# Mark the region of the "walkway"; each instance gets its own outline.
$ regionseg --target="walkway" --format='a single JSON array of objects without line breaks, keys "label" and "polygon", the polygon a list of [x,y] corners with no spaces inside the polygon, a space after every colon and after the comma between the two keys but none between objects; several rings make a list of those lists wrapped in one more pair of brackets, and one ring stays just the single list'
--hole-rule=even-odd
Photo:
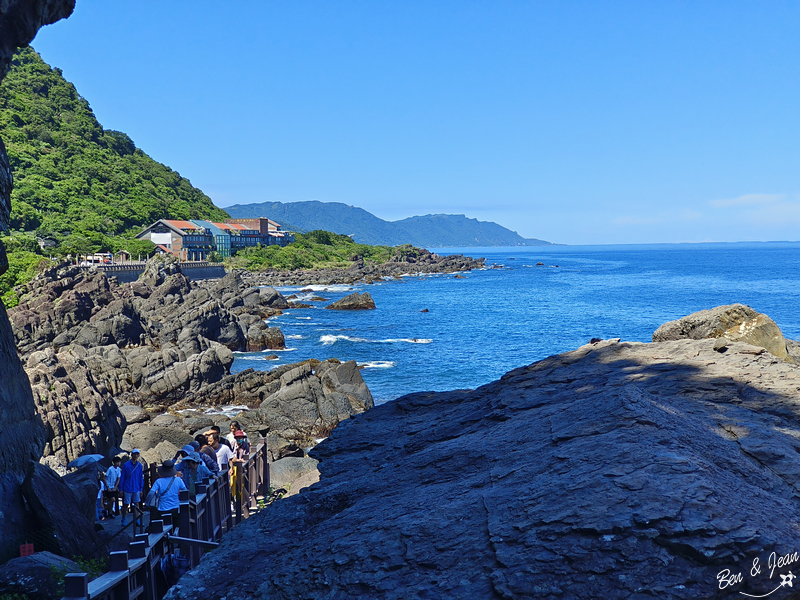
[{"label": "walkway", "polygon": [[[143,517],[141,526],[135,525],[130,516],[127,527],[121,526],[121,517],[101,522],[106,529],[117,534],[126,529],[134,538],[127,551],[109,553],[109,572],[91,581],[85,573],[69,573],[65,579],[65,600],[161,600],[169,587],[161,570],[161,560],[168,556],[177,557],[176,563],[185,563],[186,568],[196,567],[205,551],[218,547],[218,542],[240,522],[258,509],[259,501],[265,501],[269,494],[269,464],[267,458],[266,440],[262,439],[245,465],[234,467],[237,494],[231,488],[231,473],[226,470],[217,477],[198,485],[196,498],[190,499],[187,491],[181,491],[179,523],[172,523],[169,514],[161,520],[150,523],[147,516]],[[151,465],[145,475],[145,495],[157,475],[157,465]]]}]

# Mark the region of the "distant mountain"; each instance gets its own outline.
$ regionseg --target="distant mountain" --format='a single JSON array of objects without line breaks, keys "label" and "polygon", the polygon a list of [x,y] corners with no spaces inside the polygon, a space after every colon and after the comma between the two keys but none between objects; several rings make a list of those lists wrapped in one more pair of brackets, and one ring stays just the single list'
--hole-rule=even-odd
[{"label": "distant mountain", "polygon": [[327,203],[315,201],[289,203],[271,202],[225,207],[226,211],[234,218],[267,217],[280,223],[285,229],[302,232],[320,229],[352,236],[355,242],[369,244],[398,245],[408,243],[420,247],[514,246],[551,245],[547,241],[521,237],[516,233],[493,222],[484,222],[461,215],[434,215],[416,216],[393,222],[383,220],[363,209],[341,203]]}]

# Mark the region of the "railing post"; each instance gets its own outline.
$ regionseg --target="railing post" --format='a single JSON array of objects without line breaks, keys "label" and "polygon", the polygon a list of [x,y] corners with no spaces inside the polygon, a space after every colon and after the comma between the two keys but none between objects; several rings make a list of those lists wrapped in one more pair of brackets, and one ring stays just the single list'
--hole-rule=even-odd
[{"label": "railing post", "polygon": [[263,438],[263,444],[261,448],[260,459],[263,463],[262,485],[261,494],[265,498],[269,496],[270,482],[270,473],[268,457],[267,437]]},{"label": "railing post", "polygon": [[88,600],[88,573],[71,573],[65,575],[65,599],[76,600]]},{"label": "railing post", "polygon": [[234,468],[236,473],[235,482],[236,490],[232,490],[235,508],[235,514],[234,525],[240,524],[243,519],[242,502],[242,496],[240,492],[241,486],[241,473],[242,469],[239,467],[239,463],[235,463]]},{"label": "railing post", "polygon": [[129,549],[130,557],[135,559],[142,558],[146,557],[147,553],[147,544],[143,541],[136,541],[129,544]]},{"label": "railing post", "polygon": [[116,552],[110,552],[109,571],[114,572],[124,571],[128,570],[128,551],[120,551]]}]

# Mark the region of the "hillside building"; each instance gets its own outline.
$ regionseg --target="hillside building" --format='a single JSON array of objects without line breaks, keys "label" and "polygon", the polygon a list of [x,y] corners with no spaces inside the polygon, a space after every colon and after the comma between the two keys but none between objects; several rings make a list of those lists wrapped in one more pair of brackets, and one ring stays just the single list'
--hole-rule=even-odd
[{"label": "hillside building", "polygon": [[223,258],[231,256],[243,248],[270,245],[284,246],[294,241],[294,236],[289,232],[282,232],[280,224],[265,218],[255,219],[227,219],[224,224],[201,220],[182,221],[162,219],[147,227],[138,235],[136,239],[147,239],[154,243],[161,252],[170,253],[185,261],[200,261],[207,260],[209,254],[214,250]]}]

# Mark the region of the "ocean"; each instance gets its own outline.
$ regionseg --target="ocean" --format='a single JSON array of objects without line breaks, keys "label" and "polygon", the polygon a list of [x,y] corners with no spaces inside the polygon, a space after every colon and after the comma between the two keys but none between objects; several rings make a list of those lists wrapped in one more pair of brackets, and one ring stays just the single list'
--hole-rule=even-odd
[{"label": "ocean", "polygon": [[[314,308],[290,310],[268,322],[282,330],[286,339],[286,350],[236,354],[233,373],[252,367],[260,371],[310,358],[356,360],[377,404],[414,392],[474,388],[497,379],[510,370],[576,348],[595,338],[620,338],[624,341],[649,342],[658,326],[696,311],[739,301],[773,318],[787,338],[800,339],[800,243],[760,243],[714,244],[699,244],[430,249],[440,254],[459,254],[486,258],[486,269],[463,273],[464,280],[451,275],[414,276],[372,285],[291,287],[277,288],[285,295],[298,294],[297,301],[314,304]],[[370,292],[377,310],[347,312],[322,309],[326,305],[354,291]],[[325,297],[325,302],[308,302],[314,296]],[[278,360],[266,360],[266,356],[277,353]]]}]

